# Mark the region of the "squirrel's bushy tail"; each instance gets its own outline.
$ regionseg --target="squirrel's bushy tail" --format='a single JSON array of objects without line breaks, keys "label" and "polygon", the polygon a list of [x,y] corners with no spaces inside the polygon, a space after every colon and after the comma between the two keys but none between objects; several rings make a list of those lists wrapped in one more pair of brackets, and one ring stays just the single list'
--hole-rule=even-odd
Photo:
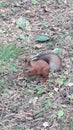
[{"label": "squirrel's bushy tail", "polygon": [[37,61],[38,60],[42,60],[46,61],[49,65],[52,71],[53,70],[57,70],[57,71],[61,69],[61,61],[60,57],[56,54],[52,53],[47,53],[49,54],[43,53],[45,54],[39,54],[38,57],[37,55],[35,60]]}]

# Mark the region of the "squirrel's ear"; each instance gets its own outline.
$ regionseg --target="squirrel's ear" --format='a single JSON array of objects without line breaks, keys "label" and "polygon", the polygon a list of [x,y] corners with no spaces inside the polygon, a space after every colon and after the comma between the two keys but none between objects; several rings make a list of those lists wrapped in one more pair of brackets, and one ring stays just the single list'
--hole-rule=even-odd
[{"label": "squirrel's ear", "polygon": [[31,64],[30,60],[26,59],[25,58],[25,63],[27,63],[28,65],[32,65]]},{"label": "squirrel's ear", "polygon": [[26,59],[25,59],[24,63],[25,61],[25,63],[29,61]]}]

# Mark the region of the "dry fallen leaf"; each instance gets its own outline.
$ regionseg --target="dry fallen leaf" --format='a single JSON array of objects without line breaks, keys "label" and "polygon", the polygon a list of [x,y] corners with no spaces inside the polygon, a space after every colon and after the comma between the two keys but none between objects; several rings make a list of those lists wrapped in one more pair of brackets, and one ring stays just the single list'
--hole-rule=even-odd
[{"label": "dry fallen leaf", "polygon": [[72,87],[73,86],[73,82],[69,82],[67,85],[70,87]]},{"label": "dry fallen leaf", "polygon": [[28,110],[26,114],[30,115],[31,117],[33,114],[33,110],[31,108],[29,111]]},{"label": "dry fallen leaf", "polygon": [[15,94],[11,96],[11,99],[14,99],[15,102],[19,97],[20,99],[20,95],[17,93],[13,93]]},{"label": "dry fallen leaf", "polygon": [[19,76],[18,79],[19,80],[23,80],[25,78],[23,76]]},{"label": "dry fallen leaf", "polygon": [[54,87],[54,91],[57,92],[59,89],[60,88]]},{"label": "dry fallen leaf", "polygon": [[27,115],[26,114],[23,110],[19,110],[18,113],[17,115],[16,113],[16,117],[19,118],[23,118]]},{"label": "dry fallen leaf", "polygon": [[49,124],[48,122],[44,122],[43,125],[45,128],[50,125]]},{"label": "dry fallen leaf", "polygon": [[43,47],[42,46],[41,44],[36,44],[35,47],[35,49],[39,49]]}]

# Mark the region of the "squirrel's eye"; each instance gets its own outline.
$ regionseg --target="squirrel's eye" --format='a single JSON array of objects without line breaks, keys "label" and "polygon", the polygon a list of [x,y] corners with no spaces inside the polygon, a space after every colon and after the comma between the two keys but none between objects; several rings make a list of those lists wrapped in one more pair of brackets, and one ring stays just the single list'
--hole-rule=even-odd
[{"label": "squirrel's eye", "polygon": [[28,68],[26,68],[25,71],[28,71]]},{"label": "squirrel's eye", "polygon": [[27,71],[30,73],[31,73],[31,71]]},{"label": "squirrel's eye", "polygon": [[26,69],[25,67],[25,72],[26,72],[29,73],[27,72],[31,73],[31,69],[32,68],[28,67]]}]

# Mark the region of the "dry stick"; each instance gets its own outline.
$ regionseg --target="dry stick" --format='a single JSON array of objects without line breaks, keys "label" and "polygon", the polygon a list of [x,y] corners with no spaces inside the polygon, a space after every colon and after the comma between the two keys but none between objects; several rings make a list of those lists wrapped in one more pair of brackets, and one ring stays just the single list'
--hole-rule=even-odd
[{"label": "dry stick", "polygon": [[4,107],[4,103],[3,106],[2,112],[0,118],[1,116],[1,120],[3,118],[3,114],[5,109]]},{"label": "dry stick", "polygon": [[[68,117],[70,127],[71,125],[71,117],[73,110],[73,108],[70,108],[69,116]],[[72,107],[73,107],[73,106],[72,105]]]},{"label": "dry stick", "polygon": [[65,102],[73,105],[73,101],[72,103],[69,99],[66,98],[66,100],[64,96],[61,92],[60,94],[62,98]]},{"label": "dry stick", "polygon": [[0,76],[1,77],[3,77],[9,74],[10,73],[2,73]]}]

